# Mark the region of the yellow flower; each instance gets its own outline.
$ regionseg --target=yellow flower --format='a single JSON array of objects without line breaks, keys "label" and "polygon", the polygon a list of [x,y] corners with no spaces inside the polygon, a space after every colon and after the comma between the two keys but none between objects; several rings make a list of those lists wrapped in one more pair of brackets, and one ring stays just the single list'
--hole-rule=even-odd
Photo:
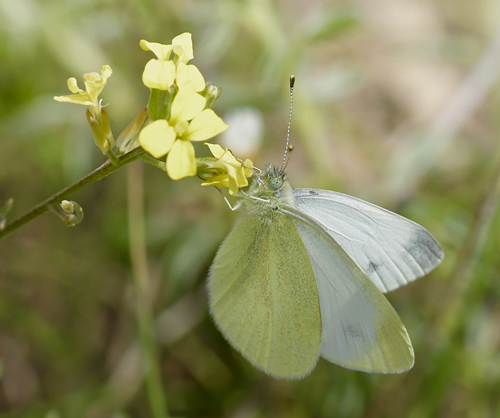
[{"label": "yellow flower", "polygon": [[205,141],[225,131],[228,127],[211,109],[205,109],[206,100],[194,90],[192,84],[188,83],[180,87],[173,101],[169,119],[158,119],[147,126],[140,132],[139,139],[140,145],[155,158],[160,158],[167,154],[166,167],[167,172],[172,179],[176,180],[197,174],[194,148],[191,142]]},{"label": "yellow flower", "polygon": [[112,68],[108,65],[104,65],[101,70],[101,75],[95,72],[84,74],[83,78],[86,89],[85,91],[81,90],[78,86],[75,78],[69,78],[67,83],[70,91],[75,94],[64,96],[56,96],[53,98],[57,101],[78,104],[91,107],[91,111],[95,115],[99,114],[100,106],[98,97],[103,89],[112,73]]},{"label": "yellow flower", "polygon": [[115,144],[114,138],[110,128],[108,115],[105,109],[100,103],[99,96],[107,82],[107,80],[112,74],[112,68],[108,65],[104,65],[101,70],[101,75],[95,72],[84,74],[83,78],[86,90],[84,91],[79,88],[75,78],[69,78],[67,82],[69,90],[75,94],[64,96],[54,96],[55,101],[78,104],[88,106],[87,113],[87,119],[92,131],[96,145],[100,148],[103,154],[106,154]]},{"label": "yellow flower", "polygon": [[[158,59],[151,59],[146,65],[143,74],[143,81],[145,85],[151,89],[167,90],[175,81],[178,87],[191,82],[196,92],[202,91],[205,87],[205,81],[201,73],[195,65],[187,65],[187,62],[194,57],[193,53],[192,38],[190,33],[184,33],[172,39],[172,45],[165,45],[141,40],[140,45],[142,49],[153,52]],[[172,61],[170,57],[173,51],[174,57]]]},{"label": "yellow flower", "polygon": [[206,143],[214,157],[218,159],[211,167],[219,169],[222,171],[227,171],[227,173],[220,174],[202,183],[202,186],[211,185],[221,187],[228,187],[229,191],[229,194],[234,196],[242,187],[248,186],[248,178],[254,174],[252,169],[253,165],[252,161],[248,159],[243,163],[237,160],[228,149],[225,150],[217,144]]}]

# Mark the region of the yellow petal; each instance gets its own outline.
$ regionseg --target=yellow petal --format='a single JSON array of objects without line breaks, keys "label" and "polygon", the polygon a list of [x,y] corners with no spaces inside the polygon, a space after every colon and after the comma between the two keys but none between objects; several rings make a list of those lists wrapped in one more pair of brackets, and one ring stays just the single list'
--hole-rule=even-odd
[{"label": "yellow petal", "polygon": [[112,68],[108,65],[104,65],[101,70],[101,74],[95,72],[84,74],[83,79],[86,87],[86,91],[93,102],[93,103],[97,104],[99,96],[107,82],[107,80],[112,74]]},{"label": "yellow petal", "polygon": [[211,179],[206,180],[200,185],[204,186],[208,186],[208,185],[220,187],[229,187],[229,175],[227,174],[223,174],[216,176]]},{"label": "yellow petal", "polygon": [[252,160],[248,159],[246,159],[244,163],[244,167],[245,175],[247,178],[251,177],[254,173],[253,168],[253,164]]},{"label": "yellow petal", "polygon": [[207,145],[209,147],[210,151],[214,157],[219,159],[223,156],[225,152],[223,148],[219,145],[217,144],[205,143],[205,145]]},{"label": "yellow petal", "polygon": [[176,71],[176,83],[178,87],[180,87],[190,83],[191,82],[187,68],[187,64],[181,62],[177,64]]},{"label": "yellow petal", "polygon": [[163,61],[155,59],[151,59],[146,65],[143,74],[142,78],[143,82],[148,88],[153,89],[157,89],[166,91],[173,84],[175,76],[175,64],[171,61]]},{"label": "yellow petal", "polygon": [[206,84],[203,76],[199,69],[194,65],[189,64],[191,65],[187,65],[187,69],[189,74],[189,76],[194,88],[197,92],[204,90],[206,86]]},{"label": "yellow petal", "polygon": [[170,126],[168,124],[166,120],[157,120],[142,129],[139,135],[139,142],[142,148],[149,152],[153,157],[158,158],[162,157],[170,151],[175,140],[176,135],[174,129]]},{"label": "yellow petal", "polygon": [[107,80],[112,74],[112,70],[110,66],[108,65],[104,65],[101,70],[101,76],[105,82]]},{"label": "yellow petal", "polygon": [[221,174],[216,176],[211,179],[205,180],[202,186],[209,185],[220,187],[227,187],[229,190],[229,194],[233,196],[237,194],[237,192],[243,187],[245,187],[249,184],[244,175],[239,174],[237,173],[242,171],[240,166],[240,170],[238,170],[231,168],[229,173],[225,174]]},{"label": "yellow petal", "polygon": [[184,134],[183,138],[192,141],[203,141],[211,138],[228,129],[228,127],[221,118],[217,116],[213,110],[209,109],[205,109],[192,120],[188,128]]},{"label": "yellow petal", "polygon": [[230,183],[228,189],[230,195],[233,196],[237,194],[240,189],[236,183],[232,182],[230,177]]},{"label": "yellow petal", "polygon": [[193,119],[197,115],[204,109],[206,102],[205,98],[194,91],[190,83],[180,87],[176,95],[172,104],[170,120],[170,124],[174,126],[179,122]]},{"label": "yellow petal", "polygon": [[177,64],[176,73],[176,82],[179,87],[183,86],[189,83],[191,83],[194,91],[199,92],[203,91],[206,85],[203,76],[196,66],[192,65],[187,65],[181,62]]},{"label": "yellow petal", "polygon": [[182,34],[175,37],[172,41],[173,50],[176,55],[178,55],[181,62],[186,63],[190,60],[194,58],[193,52],[192,39],[191,33],[186,32]]},{"label": "yellow petal", "polygon": [[239,188],[248,186],[248,182],[247,178],[245,174],[245,171],[242,166],[236,172],[235,181]]},{"label": "yellow petal", "polygon": [[173,145],[167,157],[167,173],[174,181],[185,177],[196,175],[196,168],[195,153],[193,145],[188,141],[176,140]]},{"label": "yellow petal", "polygon": [[241,168],[242,165],[234,156],[229,150],[226,150],[226,152],[220,158],[219,162],[225,165],[229,165],[235,168]]},{"label": "yellow petal", "polygon": [[111,67],[108,65],[104,65],[101,69],[101,73],[100,74],[95,72],[88,73],[83,75],[84,81],[86,81],[97,82],[106,84],[107,80],[112,74],[113,73]]},{"label": "yellow petal", "polygon": [[76,78],[72,77],[67,80],[68,89],[73,93],[83,92],[83,90],[82,90],[78,87]]},{"label": "yellow petal", "polygon": [[243,167],[240,164],[240,168],[235,168],[228,165],[229,185],[229,191],[230,195],[234,195],[238,192],[240,188],[248,186],[248,181],[244,173]]},{"label": "yellow petal", "polygon": [[165,61],[169,60],[173,47],[172,45],[164,45],[159,43],[149,42],[145,40],[141,40],[140,43],[141,48],[144,50],[153,52],[159,60],[163,60]]},{"label": "yellow petal", "polygon": [[192,84],[194,91],[199,92],[204,90],[206,85],[205,81],[203,76],[197,67],[193,65],[187,65],[181,62],[177,65],[176,76],[177,85],[180,87],[189,83],[193,83]]},{"label": "yellow petal", "polygon": [[92,102],[87,94],[83,93],[84,94],[79,94],[63,96],[55,96],[54,99],[55,100],[59,102],[63,102],[77,104],[88,106],[90,106],[94,105],[94,102]]},{"label": "yellow petal", "polygon": [[85,82],[98,82],[101,78],[99,73],[95,72],[91,72],[83,75],[83,78]]}]

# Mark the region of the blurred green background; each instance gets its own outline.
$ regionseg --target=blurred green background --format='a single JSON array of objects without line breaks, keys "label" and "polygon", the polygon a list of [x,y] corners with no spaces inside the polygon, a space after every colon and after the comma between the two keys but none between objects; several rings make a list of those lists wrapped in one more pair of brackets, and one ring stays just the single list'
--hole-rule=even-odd
[{"label": "blurred green background", "polygon": [[[379,0],[375,1],[259,0],[120,1],[116,0],[0,0],[0,205],[13,196],[12,219],[106,161],[94,144],[81,106],[57,103],[51,97],[67,93],[66,78],[81,76],[109,64],[115,70],[102,95],[116,136],[148,101],[149,91],[141,82],[142,69],[153,54],[140,50],[139,39],[166,43],[185,30],[193,33],[195,64],[224,93],[214,108],[234,129],[223,138],[241,158],[251,158],[258,167],[281,161],[287,127],[289,74],[297,76],[291,138],[295,147],[287,168],[293,186],[332,189],[360,197],[398,212],[425,226],[439,240],[445,251],[445,261],[430,275],[387,295],[408,329],[416,354],[415,368],[402,375],[371,375],[347,370],[321,360],[311,375],[300,381],[278,381],[259,372],[229,346],[208,316],[205,278],[213,257],[235,219],[215,189],[200,187],[197,177],[174,182],[160,171],[139,162],[71,196],[86,210],[83,224],[70,229],[54,215],[48,213],[0,240],[0,417],[95,418],[152,416],[141,362],[133,290],[127,201],[139,204],[144,191],[144,215],[151,304],[156,322],[160,372],[171,417],[282,417],[500,417],[500,218],[497,213],[500,171],[500,2],[496,0]],[[202,145],[196,149],[199,156],[208,154]]]}]

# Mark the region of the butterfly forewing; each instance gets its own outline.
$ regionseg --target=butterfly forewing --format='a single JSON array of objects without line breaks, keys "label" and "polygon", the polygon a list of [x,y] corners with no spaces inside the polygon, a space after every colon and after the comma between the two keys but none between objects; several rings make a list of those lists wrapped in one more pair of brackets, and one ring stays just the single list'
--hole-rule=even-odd
[{"label": "butterfly forewing", "polygon": [[219,249],[211,269],[208,286],[211,312],[216,323],[229,342],[257,367],[274,376],[287,378],[302,377],[311,371],[317,362],[321,337],[321,322],[318,293],[309,257],[291,218],[271,210],[265,217],[244,213]]},{"label": "butterfly forewing", "polygon": [[375,285],[335,240],[331,238],[315,220],[293,207],[289,207],[286,212],[295,217],[294,223],[307,250],[314,272],[320,300],[322,327],[321,355],[328,360],[348,368],[369,372],[396,373],[405,371],[412,367],[414,359],[412,346],[405,328],[396,312]]},{"label": "butterfly forewing", "polygon": [[426,274],[439,264],[444,256],[441,246],[429,232],[419,225],[394,213],[359,199],[332,191],[313,189],[293,189],[294,206],[318,222],[331,237],[335,239],[363,270],[382,292],[393,290]]}]

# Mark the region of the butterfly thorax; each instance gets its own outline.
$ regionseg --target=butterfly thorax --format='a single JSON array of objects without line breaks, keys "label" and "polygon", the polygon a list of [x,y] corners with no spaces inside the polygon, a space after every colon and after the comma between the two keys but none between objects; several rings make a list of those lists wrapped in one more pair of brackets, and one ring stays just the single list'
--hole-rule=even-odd
[{"label": "butterfly thorax", "polygon": [[279,213],[279,209],[285,205],[293,204],[293,198],[292,189],[287,179],[284,171],[280,168],[269,165],[262,173],[258,174],[251,184],[243,201],[243,207],[253,214],[258,214],[263,219],[270,220],[274,217],[272,213]]}]

